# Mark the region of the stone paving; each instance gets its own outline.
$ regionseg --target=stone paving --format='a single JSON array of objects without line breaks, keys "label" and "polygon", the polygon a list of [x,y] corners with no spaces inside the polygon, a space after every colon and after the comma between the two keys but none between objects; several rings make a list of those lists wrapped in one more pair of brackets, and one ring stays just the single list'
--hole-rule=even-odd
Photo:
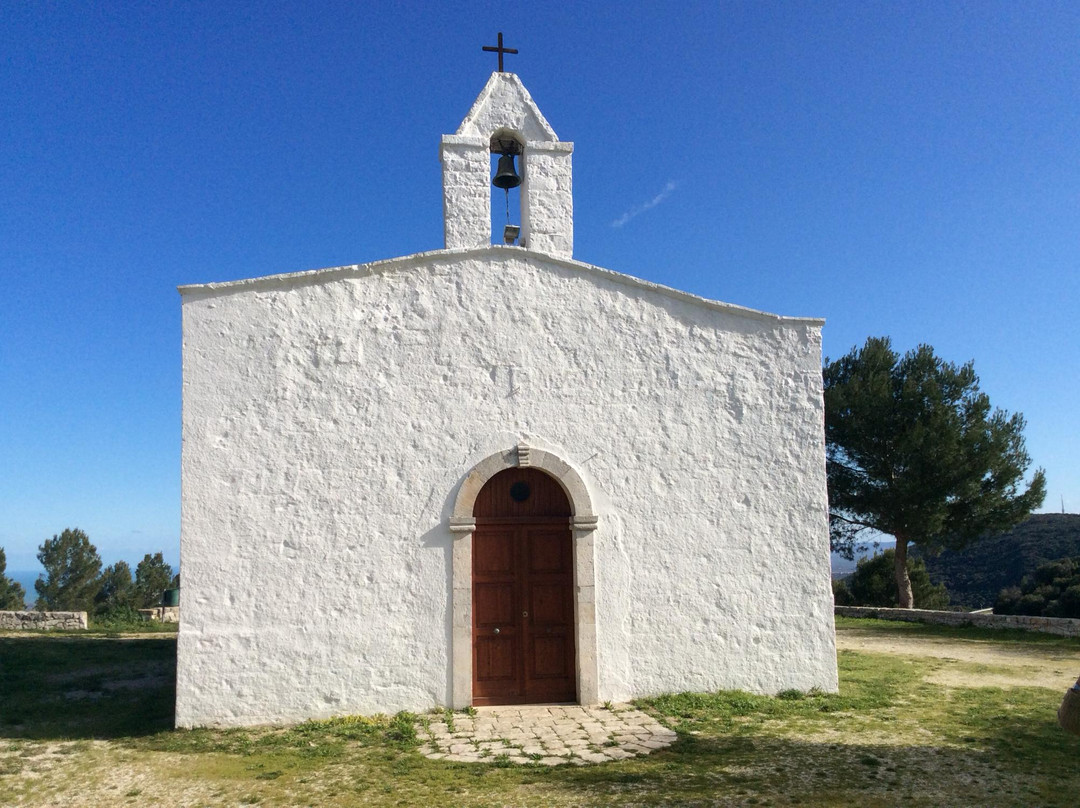
[{"label": "stone paving", "polygon": [[548,765],[600,763],[643,755],[668,746],[676,740],[676,733],[642,712],[624,704],[607,707],[585,707],[574,705],[542,705],[486,707],[476,708],[474,717],[464,713],[436,713],[421,719],[417,726],[417,733],[422,743],[420,751],[428,758],[465,762],[501,762]]}]

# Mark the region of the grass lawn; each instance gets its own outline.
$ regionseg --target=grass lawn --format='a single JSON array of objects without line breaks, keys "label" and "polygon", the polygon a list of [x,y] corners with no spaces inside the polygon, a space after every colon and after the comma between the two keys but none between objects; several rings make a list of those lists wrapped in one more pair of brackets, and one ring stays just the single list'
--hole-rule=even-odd
[{"label": "grass lawn", "polygon": [[[284,728],[172,731],[176,638],[67,634],[0,636],[0,805],[262,805],[421,805],[426,806],[567,805],[1036,806],[1080,805],[1080,739],[1061,732],[1054,718],[1065,688],[985,685],[1048,669],[1080,673],[1080,641],[1040,635],[838,618],[838,638],[857,637],[862,650],[841,649],[839,695],[785,693],[775,699],[736,692],[667,695],[637,703],[679,732],[676,745],[647,757],[594,766],[510,766],[433,762],[417,754],[412,716],[343,719]],[[872,651],[875,637],[890,653]]]}]

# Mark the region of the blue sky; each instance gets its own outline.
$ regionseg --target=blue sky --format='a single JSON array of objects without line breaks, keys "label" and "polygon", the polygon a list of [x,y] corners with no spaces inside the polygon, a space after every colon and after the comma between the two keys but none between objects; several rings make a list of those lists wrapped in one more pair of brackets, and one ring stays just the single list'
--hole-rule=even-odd
[{"label": "blue sky", "polygon": [[994,404],[1026,415],[1028,450],[1048,474],[1047,510],[1079,511],[1080,315],[1080,4],[1073,2],[791,2],[577,3],[241,2],[82,3],[14,1],[0,8],[0,536],[11,570],[34,568],[37,545],[68,526],[86,529],[107,563],[161,550],[174,565],[179,557],[180,301],[175,286],[369,261],[442,247],[439,136],[454,131],[495,66],[495,56],[481,51],[500,31],[521,54],[507,57],[560,137],[575,142],[575,255],[582,260],[717,299],[783,314],[824,316],[825,353],[835,358],[871,335],[890,335],[901,350],[925,341],[953,362],[972,360]]}]

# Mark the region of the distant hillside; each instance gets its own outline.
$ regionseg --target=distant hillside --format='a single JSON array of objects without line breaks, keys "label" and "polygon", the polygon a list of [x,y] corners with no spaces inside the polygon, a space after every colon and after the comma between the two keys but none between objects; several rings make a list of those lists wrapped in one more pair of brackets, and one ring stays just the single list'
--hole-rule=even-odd
[{"label": "distant hillside", "polygon": [[871,557],[885,550],[895,547],[895,540],[881,535],[879,541],[870,544],[866,549],[856,552],[853,560],[848,560],[835,553],[831,553],[832,578],[843,578],[853,573],[859,560],[865,557]]},{"label": "distant hillside", "polygon": [[1009,586],[1018,586],[1025,575],[1031,573],[1043,562],[1080,554],[1080,514],[1036,514],[1011,531],[994,538],[980,540],[962,552],[944,552],[936,557],[924,557],[931,581],[946,585],[953,604],[975,609],[991,607],[1000,589]]}]

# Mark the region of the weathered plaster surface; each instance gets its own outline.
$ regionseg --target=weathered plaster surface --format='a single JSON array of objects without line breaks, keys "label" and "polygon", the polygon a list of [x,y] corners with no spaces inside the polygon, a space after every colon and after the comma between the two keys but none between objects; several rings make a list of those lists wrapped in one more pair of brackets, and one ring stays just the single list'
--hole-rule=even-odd
[{"label": "weathered plaster surface", "polygon": [[[516,74],[495,72],[491,77],[455,134],[443,136],[440,154],[443,170],[444,235],[446,249],[476,248],[492,243],[490,170],[491,138],[497,133],[512,133],[524,150],[520,159],[521,246],[560,258],[571,258],[573,251],[572,142],[560,142]],[[501,235],[496,234],[495,242],[501,242]]]},{"label": "weathered plaster surface", "polygon": [[491,242],[490,197],[490,153],[488,139],[479,137],[444,136],[440,151],[443,174],[444,238],[446,248],[474,248],[488,246]]},{"label": "weathered plaster surface", "polygon": [[177,725],[260,723],[338,714],[418,710],[452,701],[453,510],[460,486],[477,463],[522,442],[563,459],[581,473],[598,520],[593,538],[598,699],[617,701],[670,690],[836,688],[836,676],[826,523],[819,321],[781,318],[699,299],[613,273],[515,248],[436,252],[371,265],[184,289],[183,497],[181,557],[185,603],[179,638]]},{"label": "weathered plaster surface", "polygon": [[[177,725],[248,724],[466,703],[471,694],[471,503],[488,470],[528,460],[561,481],[573,501],[579,697],[587,701],[619,700],[672,690],[738,687],[764,692],[836,685],[826,517],[819,320],[778,317],[696,297],[573,261],[572,144],[559,141],[516,75],[494,73],[459,129],[442,141],[446,250],[359,266],[184,288],[183,494],[181,552],[185,603],[179,637]],[[509,131],[522,145],[522,247],[490,246],[490,138]]]},{"label": "weathered plaster surface", "polygon": [[496,129],[507,128],[516,131],[528,142],[558,142],[558,137],[516,74],[508,72],[493,72],[484,87],[460,125],[455,134],[461,136],[481,136],[488,139]]}]

